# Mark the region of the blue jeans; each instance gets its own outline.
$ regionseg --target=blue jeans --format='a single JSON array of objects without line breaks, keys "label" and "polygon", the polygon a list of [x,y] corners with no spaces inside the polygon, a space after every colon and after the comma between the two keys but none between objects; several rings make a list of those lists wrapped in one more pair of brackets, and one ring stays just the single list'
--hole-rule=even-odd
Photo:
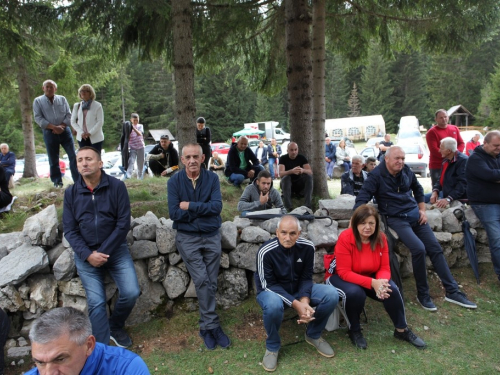
[{"label": "blue jeans", "polygon": [[500,280],[500,204],[493,204],[477,205],[473,204],[472,207],[476,215],[481,222],[487,234],[494,270]]},{"label": "blue jeans", "polygon": [[[267,350],[274,352],[280,351],[281,341],[279,334],[279,330],[283,319],[285,304],[279,295],[270,291],[263,291],[257,295],[257,300],[263,311],[264,326],[267,334],[266,345]],[[335,308],[339,299],[338,291],[330,285],[322,284],[314,284],[312,288],[310,303],[310,307],[316,307],[314,317],[316,318],[308,324],[306,331],[307,336],[313,339],[318,339],[326,325],[328,318]],[[294,297],[299,298],[298,293]]]},{"label": "blue jeans", "polygon": [[[430,199],[432,195],[432,191],[431,193],[426,193],[424,196],[424,202],[426,203],[430,203]],[[439,191],[438,195],[438,199],[442,199],[443,198],[443,194],[442,191]]]},{"label": "blue jeans", "polygon": [[335,164],[335,162],[334,161],[326,162],[325,160],[325,170],[327,177],[333,178],[333,172]]},{"label": "blue jeans", "polygon": [[[275,174],[274,167],[277,166],[276,161],[280,160],[279,159],[279,158],[270,157],[268,160],[269,166],[269,171],[271,175],[272,179],[275,179]],[[279,173],[278,170],[276,173],[280,174]]]},{"label": "blue jeans", "polygon": [[[243,181],[246,177],[242,174],[240,174],[232,173],[229,177],[229,182],[230,182],[235,186],[240,186]],[[263,166],[259,164],[258,164],[249,169],[250,170],[254,170],[254,177],[250,180],[252,181],[256,178],[259,172],[265,170]]]},{"label": "blue jeans", "polygon": [[[75,256],[75,262],[77,269],[79,275],[86,292],[89,317],[92,324],[92,331],[97,341],[109,345],[110,331],[123,328],[126,320],[130,314],[141,292],[133,262],[127,245],[124,243],[114,252],[110,256],[105,264],[98,268],[93,266],[86,261],[82,261],[78,256]],[[106,309],[106,303],[105,278],[107,270],[115,283],[119,291],[119,296],[109,320]]]},{"label": "blue jeans", "polygon": [[43,136],[49,160],[51,181],[55,184],[62,184],[62,177],[59,165],[59,149],[61,145],[68,156],[72,178],[76,182],[79,175],[76,163],[76,157],[73,137],[69,125],[62,134],[53,134],[51,130],[47,129],[43,131]]},{"label": "blue jeans", "polygon": [[388,224],[397,234],[400,240],[409,248],[412,258],[413,273],[416,282],[417,292],[419,296],[429,296],[429,288],[427,280],[426,261],[426,255],[428,255],[447,293],[453,293],[458,290],[458,286],[451,273],[443,253],[442,249],[430,227],[428,224],[421,225],[417,222],[411,223],[401,218],[387,217]]},{"label": "blue jeans", "polygon": [[344,171],[347,172],[351,169],[351,162],[349,161],[343,161],[343,164],[340,165],[344,167]]}]

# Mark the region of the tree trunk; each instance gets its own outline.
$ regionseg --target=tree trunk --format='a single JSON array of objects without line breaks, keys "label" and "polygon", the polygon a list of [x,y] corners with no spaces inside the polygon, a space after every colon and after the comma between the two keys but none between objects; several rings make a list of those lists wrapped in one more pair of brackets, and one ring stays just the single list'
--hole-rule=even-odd
[{"label": "tree trunk", "polygon": [[17,78],[19,89],[19,93],[24,141],[24,158],[25,160],[23,176],[24,178],[33,177],[38,177],[36,166],[36,157],[35,152],[34,133],[32,119],[32,106],[30,98],[30,87],[28,83],[28,75],[24,58],[25,57],[20,56],[16,59],[17,71]]},{"label": "tree trunk", "polygon": [[192,39],[192,18],[193,10],[190,0],[177,0],[172,2],[173,42],[173,58],[175,89],[175,107],[177,126],[177,132],[176,137],[179,143],[179,150],[181,151],[183,146],[188,143],[196,143],[196,131],[195,116],[196,110],[194,90],[194,63]]},{"label": "tree trunk", "polygon": [[[305,155],[308,159],[312,156],[311,149],[312,105],[312,71],[310,30],[311,18],[309,14],[308,2],[305,0],[285,0],[285,17],[286,39],[287,69],[290,127],[291,139],[299,145],[299,153]],[[314,173],[318,172],[313,169]]]},{"label": "tree trunk", "polygon": [[312,123],[312,145],[311,166],[314,171],[313,178],[313,194],[318,197],[326,199],[330,198],[326,176],[325,167],[325,139],[324,135],[325,131],[325,80],[326,76],[325,71],[326,56],[325,51],[325,0],[313,0],[313,17],[312,40],[312,56],[313,78],[313,93],[312,106],[313,110]]}]

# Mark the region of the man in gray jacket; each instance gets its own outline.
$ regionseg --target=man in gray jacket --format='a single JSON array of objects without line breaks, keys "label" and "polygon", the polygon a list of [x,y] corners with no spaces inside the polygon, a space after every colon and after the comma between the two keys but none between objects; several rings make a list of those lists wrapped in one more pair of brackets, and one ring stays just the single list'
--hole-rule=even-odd
[{"label": "man in gray jacket", "polygon": [[280,208],[282,214],[286,214],[286,209],[285,209],[279,192],[272,187],[272,178],[270,172],[264,170],[260,172],[254,182],[246,187],[238,203],[238,211],[242,212],[241,216],[245,217],[248,212],[264,210],[274,208]]}]

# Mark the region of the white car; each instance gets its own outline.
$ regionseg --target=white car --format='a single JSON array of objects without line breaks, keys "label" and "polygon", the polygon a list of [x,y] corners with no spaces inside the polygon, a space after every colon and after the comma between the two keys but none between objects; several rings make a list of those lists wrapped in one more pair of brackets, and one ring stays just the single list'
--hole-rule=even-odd
[{"label": "white car", "polygon": [[366,146],[364,147],[370,147],[375,146],[376,143],[380,143],[380,142],[384,141],[384,137],[373,137],[375,138],[371,138],[366,142]]},{"label": "white car", "polygon": [[430,153],[426,145],[422,143],[416,142],[403,142],[396,145],[400,147],[404,150],[405,154],[405,164],[409,166],[412,171],[416,174],[424,178],[429,176],[429,165]]}]

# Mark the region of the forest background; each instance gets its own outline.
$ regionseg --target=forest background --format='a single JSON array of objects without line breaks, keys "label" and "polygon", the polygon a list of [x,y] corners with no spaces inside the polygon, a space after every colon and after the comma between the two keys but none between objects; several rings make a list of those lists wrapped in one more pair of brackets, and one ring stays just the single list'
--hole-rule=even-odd
[{"label": "forest background", "polygon": [[[85,2],[32,1],[12,2],[4,8],[7,12],[0,16],[0,46],[10,51],[17,42],[15,53],[7,53],[0,57],[0,77],[2,84],[0,95],[0,142],[6,142],[19,158],[24,154],[22,119],[23,109],[23,78],[30,102],[42,93],[41,86],[44,79],[54,79],[58,85],[57,94],[66,96],[71,108],[78,100],[77,91],[80,84],[89,83],[96,89],[96,100],[102,103],[105,115],[105,149],[112,150],[119,142],[122,121],[129,119],[132,112],[139,113],[146,130],[168,128],[175,136],[177,132],[174,73],[167,46],[164,53],[153,53],[142,43],[130,44],[124,49],[97,30],[71,7]],[[383,36],[368,38],[363,52],[349,51],[349,38],[342,46],[326,37],[325,82],[325,118],[346,117],[353,114],[364,115],[383,114],[388,132],[395,133],[400,116],[415,115],[425,127],[431,127],[435,110],[461,104],[474,114],[474,125],[497,127],[500,119],[500,46],[499,23],[486,25],[480,40],[454,35],[456,48],[421,48],[410,42],[392,43],[389,48]],[[197,60],[196,47],[201,43],[195,44],[196,73],[194,79],[196,115],[205,117],[212,132],[212,142],[225,141],[245,123],[274,120],[279,122],[285,130],[290,130],[289,97],[286,82],[278,80],[271,85],[257,82],[259,73],[253,76],[249,72],[263,72],[270,68],[257,58],[254,67],[243,55],[228,59],[224,55]],[[35,144],[43,149],[42,133],[34,123]],[[259,5],[270,12],[272,5],[279,9],[281,2],[261,1]],[[102,1],[89,1],[105,13],[109,11]],[[227,5],[233,2],[206,1],[192,4]],[[157,23],[150,25],[151,33],[162,32]],[[117,1],[124,6],[133,5],[135,1]],[[354,96],[356,108],[348,100]],[[70,6],[62,12],[61,4]],[[248,1],[256,5],[260,1]]]}]

